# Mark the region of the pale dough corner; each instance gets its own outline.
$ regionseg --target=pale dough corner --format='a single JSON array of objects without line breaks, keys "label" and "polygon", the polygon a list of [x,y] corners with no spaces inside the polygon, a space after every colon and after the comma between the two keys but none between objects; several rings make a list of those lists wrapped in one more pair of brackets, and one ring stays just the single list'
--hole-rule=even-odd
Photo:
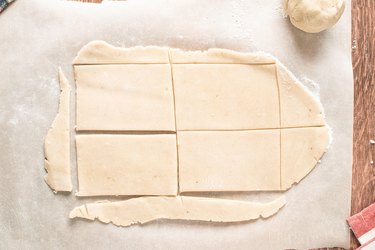
[{"label": "pale dough corner", "polygon": [[45,168],[47,173],[44,177],[44,179],[50,188],[55,192],[71,192],[72,190],[71,172],[70,165],[70,120],[69,116],[70,112],[70,93],[71,91],[69,83],[60,67],[59,72],[60,96],[58,112],[46,136],[44,149],[45,153]]},{"label": "pale dough corner", "polygon": [[314,168],[328,147],[329,135],[322,105],[277,59],[262,53],[242,53],[221,49],[211,49],[207,51],[185,51],[156,46],[127,48],[118,48],[101,41],[94,41],[83,47],[73,62],[77,91],[77,134],[76,138],[78,178],[79,188],[77,196],[155,195],[117,202],[94,203],[75,208],[70,214],[70,218],[80,217],[92,220],[96,218],[104,222],[112,222],[117,225],[128,226],[135,223],[143,223],[161,218],[224,222],[252,220],[261,217],[268,217],[276,213],[285,203],[285,196],[264,204],[241,201],[185,196],[179,196],[185,192],[284,191],[300,181]]}]

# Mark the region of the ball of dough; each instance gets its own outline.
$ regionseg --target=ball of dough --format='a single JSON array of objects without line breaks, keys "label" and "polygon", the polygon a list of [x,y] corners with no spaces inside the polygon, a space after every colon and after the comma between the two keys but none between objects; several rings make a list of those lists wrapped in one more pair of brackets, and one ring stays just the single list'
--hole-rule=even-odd
[{"label": "ball of dough", "polygon": [[286,13],[289,17],[292,24],[296,27],[306,32],[311,33],[317,33],[327,29],[333,26],[340,18],[345,8],[345,0],[284,0],[284,6]]}]

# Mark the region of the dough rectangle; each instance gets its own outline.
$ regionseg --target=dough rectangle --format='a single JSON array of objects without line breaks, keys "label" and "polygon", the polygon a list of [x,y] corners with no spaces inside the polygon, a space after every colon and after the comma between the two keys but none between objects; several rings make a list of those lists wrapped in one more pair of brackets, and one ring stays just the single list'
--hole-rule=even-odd
[{"label": "dough rectangle", "polygon": [[158,65],[95,65],[75,66],[75,72],[77,91],[77,130],[116,130],[125,131],[132,130],[171,131],[175,130],[173,95],[170,66],[166,64]]},{"label": "dough rectangle", "polygon": [[265,190],[280,190],[280,129],[274,130],[229,131],[192,131],[178,132],[179,166],[179,183],[181,192],[210,191],[242,191]]},{"label": "dough rectangle", "polygon": [[163,134],[160,135],[76,135],[77,157],[79,188],[78,196],[122,195],[176,195],[178,186],[177,181],[177,159],[176,134]]},{"label": "dough rectangle", "polygon": [[275,65],[214,64],[173,64],[173,78],[175,91],[177,130],[227,130],[250,129],[279,128],[280,124],[279,113],[279,102],[276,70]]}]

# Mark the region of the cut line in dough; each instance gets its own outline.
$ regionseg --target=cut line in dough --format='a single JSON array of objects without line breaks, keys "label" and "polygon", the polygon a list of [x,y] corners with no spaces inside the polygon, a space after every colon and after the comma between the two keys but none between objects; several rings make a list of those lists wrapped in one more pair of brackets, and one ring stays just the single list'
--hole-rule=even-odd
[{"label": "cut line in dough", "polygon": [[45,181],[51,189],[55,192],[63,191],[68,192],[72,191],[71,173],[70,164],[70,121],[69,117],[70,111],[69,112],[70,104],[69,106],[70,98],[70,87],[68,82],[60,67],[59,70],[59,75],[60,93],[58,113],[55,118],[47,134],[44,147],[45,157],[45,168],[47,173],[44,177]]},{"label": "cut line in dough", "polygon": [[142,224],[159,219],[188,220],[198,221],[219,222],[237,222],[253,220],[260,218],[267,218],[278,212],[286,203],[284,195],[268,203],[262,203],[223,199],[181,196],[175,197],[147,197],[135,198],[123,201],[115,202],[104,202],[92,203],[77,207],[72,210],[69,215],[70,218],[82,218],[90,220],[97,219],[104,223],[112,223],[118,226],[130,226],[134,224]]}]

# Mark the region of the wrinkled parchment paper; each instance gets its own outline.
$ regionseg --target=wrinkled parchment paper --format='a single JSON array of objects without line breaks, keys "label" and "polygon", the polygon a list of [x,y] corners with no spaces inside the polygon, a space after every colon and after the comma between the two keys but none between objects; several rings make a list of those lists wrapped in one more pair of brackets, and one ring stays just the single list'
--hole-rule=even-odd
[{"label": "wrinkled parchment paper", "polygon": [[[350,1],[344,15],[334,28],[319,34],[307,34],[295,29],[283,15],[280,0],[254,1],[222,0],[179,1],[165,0],[131,0],[124,2],[109,2],[99,5],[53,0],[19,0],[0,15],[0,164],[0,249],[237,249],[270,249],[330,247],[334,246],[349,247],[349,233],[345,218],[349,215],[351,182],[352,114],[353,88],[351,62],[350,19]],[[215,47],[243,51],[264,51],[276,56],[303,82],[320,97],[325,109],[327,120],[333,131],[333,139],[331,147],[318,166],[299,184],[286,192],[287,204],[279,213],[269,219],[252,222],[227,224],[162,220],[154,223],[126,228],[81,220],[68,220],[68,213],[73,207],[95,200],[91,198],[76,198],[73,193],[69,195],[55,195],[43,181],[44,169],[43,141],[57,111],[59,88],[57,80],[57,68],[61,65],[74,88],[71,62],[80,48],[90,41],[98,39],[103,40],[117,46],[154,45],[176,47],[189,50],[203,50]],[[215,195],[221,197],[266,201],[278,197],[280,193],[233,194]],[[73,156],[72,162],[75,190],[77,186],[75,160]],[[72,156],[76,149],[72,140]],[[102,198],[116,201],[121,198]],[[76,116],[71,116],[73,125]]]}]

